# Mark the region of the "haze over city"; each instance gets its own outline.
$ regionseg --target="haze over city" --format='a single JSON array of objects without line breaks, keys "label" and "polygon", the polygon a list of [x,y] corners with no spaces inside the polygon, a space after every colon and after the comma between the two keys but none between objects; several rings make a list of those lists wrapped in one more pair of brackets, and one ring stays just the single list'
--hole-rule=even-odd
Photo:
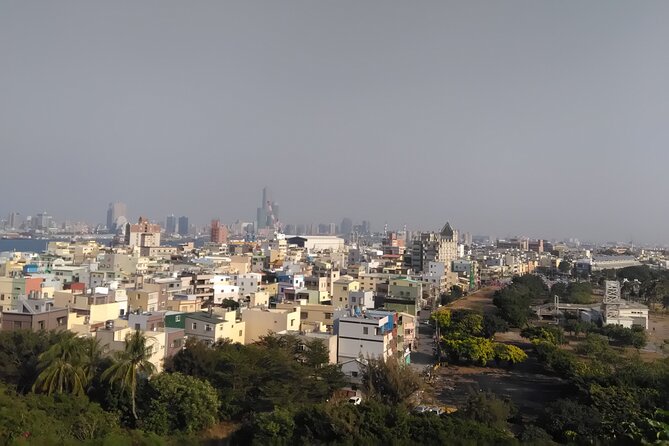
[{"label": "haze over city", "polygon": [[438,228],[447,220],[472,233],[667,243],[664,171],[669,162],[669,98],[666,44],[669,40],[669,4],[660,1],[628,2],[606,0],[587,2],[218,2],[0,2],[0,130],[2,194],[0,213],[48,211],[58,217],[103,222],[108,202],[124,201],[133,220],[144,214],[157,221],[172,213],[203,223],[215,217],[227,222],[254,218],[262,186],[269,186],[286,222],[339,222],[342,217],[371,221],[377,231],[386,222],[393,227]]}]

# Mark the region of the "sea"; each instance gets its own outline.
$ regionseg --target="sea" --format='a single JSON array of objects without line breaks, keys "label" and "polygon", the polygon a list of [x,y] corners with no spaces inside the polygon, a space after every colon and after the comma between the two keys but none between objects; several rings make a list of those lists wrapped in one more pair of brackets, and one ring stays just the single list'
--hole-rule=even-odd
[{"label": "sea", "polygon": [[[40,253],[45,251],[48,243],[53,240],[44,239],[0,239],[0,253],[5,252],[31,252]],[[166,241],[163,245],[175,246],[186,241],[194,241],[192,240],[174,240],[172,241]],[[195,239],[195,247],[201,247],[204,243],[204,239]],[[101,239],[96,241],[102,244],[109,246],[111,239]],[[59,241],[63,241],[63,239],[56,239]]]}]

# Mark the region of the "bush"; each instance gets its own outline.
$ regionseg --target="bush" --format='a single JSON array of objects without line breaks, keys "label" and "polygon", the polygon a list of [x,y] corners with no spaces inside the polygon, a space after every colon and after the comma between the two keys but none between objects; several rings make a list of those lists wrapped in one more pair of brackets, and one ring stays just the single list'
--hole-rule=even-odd
[{"label": "bush", "polygon": [[215,389],[206,381],[179,373],[163,373],[150,380],[146,398],[150,401],[146,414],[143,418],[142,424],[145,429],[160,434],[179,432],[190,433],[200,431],[213,425],[218,419],[218,411],[220,403]]}]

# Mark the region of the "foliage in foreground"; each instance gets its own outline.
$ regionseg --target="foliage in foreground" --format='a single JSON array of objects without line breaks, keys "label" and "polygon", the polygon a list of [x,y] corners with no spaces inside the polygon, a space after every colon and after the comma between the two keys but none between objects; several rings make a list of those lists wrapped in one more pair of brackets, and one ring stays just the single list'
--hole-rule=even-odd
[{"label": "foliage in foreground", "polygon": [[390,405],[381,403],[375,400],[369,400],[358,406],[345,403],[333,404],[323,404],[294,409],[276,409],[272,412],[258,415],[249,420],[233,439],[234,444],[266,445],[271,444],[300,445],[327,444],[332,445],[342,444],[351,445],[401,444],[438,444],[461,445],[467,444],[514,445],[518,442],[506,431],[458,416],[439,416],[432,414],[413,414],[401,405]]}]

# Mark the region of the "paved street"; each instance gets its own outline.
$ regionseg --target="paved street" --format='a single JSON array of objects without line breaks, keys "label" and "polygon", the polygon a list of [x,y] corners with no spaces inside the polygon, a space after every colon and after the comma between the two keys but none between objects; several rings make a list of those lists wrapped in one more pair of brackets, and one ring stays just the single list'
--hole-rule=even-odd
[{"label": "paved street", "polygon": [[419,325],[419,338],[417,342],[417,348],[411,354],[411,363],[417,370],[422,371],[425,367],[425,366],[433,364],[433,351],[434,343],[433,339],[434,331],[432,327],[421,322]]}]

